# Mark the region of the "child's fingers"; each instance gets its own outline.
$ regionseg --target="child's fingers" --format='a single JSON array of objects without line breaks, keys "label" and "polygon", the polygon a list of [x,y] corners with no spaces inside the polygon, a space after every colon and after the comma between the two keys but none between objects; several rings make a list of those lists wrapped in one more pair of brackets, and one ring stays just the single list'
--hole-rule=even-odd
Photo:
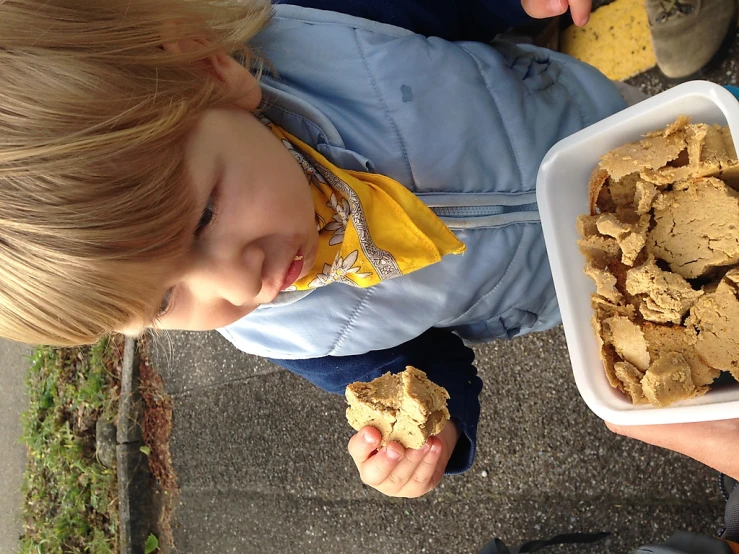
[{"label": "child's fingers", "polygon": [[425,460],[430,450],[430,446],[428,442],[419,449],[406,449],[404,458],[391,470],[386,479],[384,485],[383,492],[390,494],[396,493],[405,487],[409,484],[416,484],[423,479],[423,475],[428,474],[428,471],[422,471],[418,474],[419,469],[423,466]]},{"label": "child's fingers", "polygon": [[[424,494],[435,487],[443,474],[444,467],[440,467],[439,461],[442,447],[439,439],[432,437],[422,449],[413,452],[418,453],[418,458],[416,464],[409,473],[406,478],[406,483],[399,492],[399,496],[412,497],[416,497]],[[406,450],[406,458],[411,458],[410,454]]]},{"label": "child's fingers", "polygon": [[372,457],[358,466],[362,480],[365,484],[381,490],[385,492],[380,486],[385,482],[391,473],[405,456],[405,450],[402,445],[393,441],[382,448]]},{"label": "child's fingers", "polygon": [[381,433],[374,427],[367,426],[363,428],[351,438],[348,444],[348,450],[351,456],[358,468],[373,454],[380,444],[381,438]]},{"label": "child's fingers", "polygon": [[400,444],[394,441],[377,450],[381,439],[380,431],[372,427],[365,427],[351,438],[348,445],[348,450],[359,471],[362,482],[390,496],[417,497],[422,495],[434,488],[443,475],[444,465],[439,463],[442,452],[442,441],[437,437],[433,437],[420,449],[406,449]]}]

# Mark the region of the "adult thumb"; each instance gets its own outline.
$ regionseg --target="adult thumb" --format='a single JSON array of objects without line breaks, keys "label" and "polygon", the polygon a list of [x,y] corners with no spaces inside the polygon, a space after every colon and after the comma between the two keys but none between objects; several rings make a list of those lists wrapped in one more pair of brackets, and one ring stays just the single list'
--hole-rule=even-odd
[{"label": "adult thumb", "polygon": [[529,16],[539,19],[547,18],[561,15],[566,12],[568,5],[567,0],[522,0],[522,7]]}]

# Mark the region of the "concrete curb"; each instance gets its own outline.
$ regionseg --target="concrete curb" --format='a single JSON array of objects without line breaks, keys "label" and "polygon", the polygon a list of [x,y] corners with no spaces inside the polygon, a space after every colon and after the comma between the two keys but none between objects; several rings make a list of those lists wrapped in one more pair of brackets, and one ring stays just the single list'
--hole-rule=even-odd
[{"label": "concrete curb", "polygon": [[139,390],[140,377],[139,372],[139,357],[137,340],[126,337],[121,375],[121,386],[116,447],[120,529],[120,554],[143,554],[147,537],[156,531],[157,511],[155,500],[156,481],[149,470],[147,456],[140,450],[143,445],[141,420],[143,413],[143,404]]}]

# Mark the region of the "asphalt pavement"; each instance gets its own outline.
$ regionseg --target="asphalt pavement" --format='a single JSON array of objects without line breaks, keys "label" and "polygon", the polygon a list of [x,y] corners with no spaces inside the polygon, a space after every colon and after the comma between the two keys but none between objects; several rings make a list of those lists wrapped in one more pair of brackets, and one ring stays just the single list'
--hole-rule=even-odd
[{"label": "asphalt pavement", "polygon": [[157,338],[153,358],[174,401],[174,428],[170,445],[181,489],[181,501],[175,518],[175,544],[181,554],[230,553],[284,554],[418,553],[475,554],[494,535],[512,544],[567,532],[609,531],[613,535],[600,545],[564,547],[553,552],[625,553],[641,543],[663,539],[677,528],[715,533],[721,522],[723,503],[718,491],[715,472],[683,456],[612,435],[582,401],[573,382],[563,333],[560,329],[476,348],[480,373],[484,382],[478,452],[474,467],[464,475],[446,477],[437,489],[419,500],[391,499],[361,484],[345,445],[353,432],[346,422],[344,398],[326,393],[262,359],[237,352],[217,333],[171,333]]}]

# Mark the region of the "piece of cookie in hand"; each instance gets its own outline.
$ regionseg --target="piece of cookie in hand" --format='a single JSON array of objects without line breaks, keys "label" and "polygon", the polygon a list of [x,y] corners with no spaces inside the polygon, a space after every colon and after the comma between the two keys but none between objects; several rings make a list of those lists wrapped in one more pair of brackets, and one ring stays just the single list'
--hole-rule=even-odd
[{"label": "piece of cookie in hand", "polygon": [[370,382],[356,382],[347,386],[345,393],[349,406],[346,413],[350,425],[357,431],[368,425],[377,428],[382,434],[381,447],[391,441],[397,441],[406,448],[418,449],[426,443],[429,437],[441,432],[450,415],[446,406],[449,395],[447,391],[429,380],[424,372],[408,365],[405,371],[398,374],[386,373]]}]

